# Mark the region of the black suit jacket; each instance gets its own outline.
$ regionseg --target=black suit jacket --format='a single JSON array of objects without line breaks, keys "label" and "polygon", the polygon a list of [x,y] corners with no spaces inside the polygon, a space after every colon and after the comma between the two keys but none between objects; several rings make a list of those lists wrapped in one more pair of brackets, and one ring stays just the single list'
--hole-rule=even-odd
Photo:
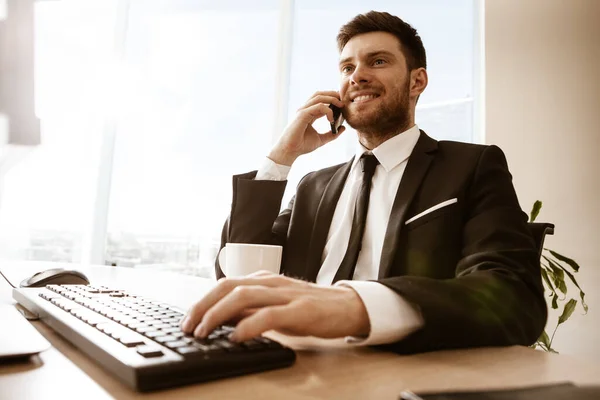
[{"label": "black suit jacket", "polygon": [[[538,255],[526,224],[527,218],[519,206],[504,154],[498,147],[434,140],[422,132],[409,159],[393,205],[383,244],[378,281],[421,309],[425,326],[404,339],[385,346],[397,352],[406,353],[452,348],[517,344],[528,345],[535,341],[545,326],[547,311],[541,279]],[[351,166],[352,161],[307,174],[299,183],[295,196],[283,212],[279,212],[286,181],[253,181],[256,172],[234,176],[232,210],[222,232],[222,247],[227,242],[274,244],[283,244],[282,274],[315,282],[320,266],[321,258],[335,208]],[[437,204],[455,197],[458,201],[405,225],[408,219]],[[223,276],[217,260],[217,277]]]}]

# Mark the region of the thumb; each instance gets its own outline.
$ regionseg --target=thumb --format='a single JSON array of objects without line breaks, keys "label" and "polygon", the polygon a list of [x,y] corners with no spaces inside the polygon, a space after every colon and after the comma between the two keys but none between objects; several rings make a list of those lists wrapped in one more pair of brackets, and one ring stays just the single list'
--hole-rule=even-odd
[{"label": "thumb", "polygon": [[327,133],[322,135],[323,143],[323,144],[328,143],[336,139],[344,132],[345,132],[346,128],[343,124],[342,126],[338,127],[337,134],[333,134],[331,131]]}]

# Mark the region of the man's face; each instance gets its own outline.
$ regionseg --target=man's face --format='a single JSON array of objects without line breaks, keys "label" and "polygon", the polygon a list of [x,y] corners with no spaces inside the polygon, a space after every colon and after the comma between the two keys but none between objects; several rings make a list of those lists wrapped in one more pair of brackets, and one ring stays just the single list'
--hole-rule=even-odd
[{"label": "man's face", "polygon": [[345,105],[343,109],[343,115],[350,126],[362,133],[373,135],[383,135],[402,129],[407,129],[410,121],[410,104],[409,99],[410,75],[406,65],[406,60],[400,48],[400,44],[397,38],[388,32],[371,32],[353,37],[344,47],[340,56],[340,96]]}]

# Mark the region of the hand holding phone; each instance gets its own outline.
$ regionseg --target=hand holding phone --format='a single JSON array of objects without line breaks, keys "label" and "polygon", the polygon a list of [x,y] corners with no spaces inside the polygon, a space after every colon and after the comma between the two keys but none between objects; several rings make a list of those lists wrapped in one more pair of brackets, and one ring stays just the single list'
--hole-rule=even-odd
[{"label": "hand holding phone", "polygon": [[329,108],[333,111],[333,115],[334,121],[330,123],[331,127],[332,134],[336,135],[338,132],[339,127],[343,124],[344,120],[342,113],[340,108],[330,103]]}]

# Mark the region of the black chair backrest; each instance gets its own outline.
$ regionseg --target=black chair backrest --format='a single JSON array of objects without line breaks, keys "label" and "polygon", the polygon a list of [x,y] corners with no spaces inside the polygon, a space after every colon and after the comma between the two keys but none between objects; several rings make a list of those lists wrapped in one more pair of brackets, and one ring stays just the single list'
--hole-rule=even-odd
[{"label": "black chair backrest", "polygon": [[534,240],[538,253],[539,257],[541,257],[545,236],[554,234],[554,224],[548,223],[529,222],[528,225],[531,234]]}]

